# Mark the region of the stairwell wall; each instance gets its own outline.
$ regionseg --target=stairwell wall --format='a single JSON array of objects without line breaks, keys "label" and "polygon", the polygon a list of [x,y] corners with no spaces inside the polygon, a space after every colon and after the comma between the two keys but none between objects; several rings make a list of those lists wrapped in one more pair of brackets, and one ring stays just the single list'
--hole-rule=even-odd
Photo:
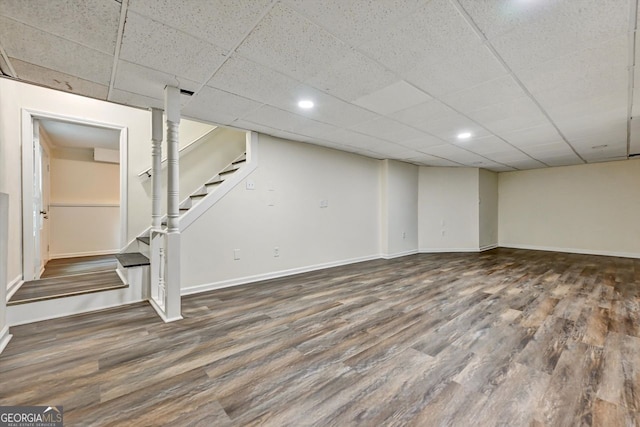
[{"label": "stairwell wall", "polygon": [[150,201],[137,174],[150,164],[150,112],[32,85],[8,79],[0,78],[0,192],[9,193],[9,229],[8,244],[9,250],[7,276],[10,285],[22,276],[22,240],[21,173],[21,119],[22,109],[26,109],[126,127],[128,138],[128,167],[127,171],[128,185],[127,239],[132,239],[147,226],[150,220]]},{"label": "stairwell wall", "polygon": [[[265,135],[259,135],[259,165],[254,172],[182,233],[182,251],[181,284],[184,293],[192,293],[305,271],[379,257],[380,161],[327,148],[280,139]],[[245,186],[248,181],[254,182],[255,190],[248,190]]]}]

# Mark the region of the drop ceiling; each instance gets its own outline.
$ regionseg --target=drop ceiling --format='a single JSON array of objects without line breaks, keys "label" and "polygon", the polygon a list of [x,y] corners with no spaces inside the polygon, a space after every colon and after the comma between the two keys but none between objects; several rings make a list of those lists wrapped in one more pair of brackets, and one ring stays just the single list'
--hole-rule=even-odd
[{"label": "drop ceiling", "polygon": [[[164,85],[177,85],[196,94],[181,99],[185,117],[330,147],[378,158],[389,158],[430,166],[470,166],[502,171],[618,160],[640,152],[640,128],[632,117],[640,114],[640,92],[633,87],[640,79],[635,66],[636,48],[637,0],[211,0],[59,0],[42,2],[0,0],[0,66],[5,75],[61,90],[138,107],[162,107]],[[296,106],[300,99],[314,100],[315,108],[305,111]],[[471,137],[462,141],[457,134],[470,131]]]}]

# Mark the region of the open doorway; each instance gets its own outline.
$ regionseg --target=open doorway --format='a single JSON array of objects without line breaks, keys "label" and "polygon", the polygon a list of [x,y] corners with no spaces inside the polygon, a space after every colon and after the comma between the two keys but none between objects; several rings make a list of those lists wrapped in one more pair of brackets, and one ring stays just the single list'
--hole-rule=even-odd
[{"label": "open doorway", "polygon": [[25,282],[52,277],[91,273],[116,269],[114,257],[126,243],[126,159],[127,141],[126,128],[120,126],[23,110],[23,277]]}]

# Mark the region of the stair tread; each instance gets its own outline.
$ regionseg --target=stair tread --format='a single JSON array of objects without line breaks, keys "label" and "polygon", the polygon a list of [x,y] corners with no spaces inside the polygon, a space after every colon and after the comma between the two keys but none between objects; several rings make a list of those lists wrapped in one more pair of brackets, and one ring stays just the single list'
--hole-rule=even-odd
[{"label": "stair tread", "polygon": [[225,171],[219,173],[220,176],[236,172],[239,169],[233,169]]},{"label": "stair tread", "polygon": [[122,266],[126,268],[140,266],[149,265],[150,263],[149,259],[144,254],[140,253],[122,253],[120,254],[116,254],[115,256]]},{"label": "stair tread", "polygon": [[209,194],[207,193],[209,192],[204,191],[196,193],[195,193],[189,196],[192,197],[203,197]]},{"label": "stair tread", "polygon": [[147,244],[145,245],[150,245],[150,237],[148,236],[141,236],[137,237],[137,240],[142,242],[143,243]]},{"label": "stair tread", "polygon": [[217,179],[219,180],[213,180],[206,183],[205,182],[205,186],[210,185],[214,185],[222,183],[225,180],[221,179]]},{"label": "stair tread", "polygon": [[246,162],[246,158],[242,158],[244,159],[235,160],[237,161],[232,162],[232,165],[240,164],[241,163]]}]

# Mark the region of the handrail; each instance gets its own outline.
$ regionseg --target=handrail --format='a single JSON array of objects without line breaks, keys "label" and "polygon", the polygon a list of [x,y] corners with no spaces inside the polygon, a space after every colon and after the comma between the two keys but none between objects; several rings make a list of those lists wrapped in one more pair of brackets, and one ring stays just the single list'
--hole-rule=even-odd
[{"label": "handrail", "polygon": [[[204,140],[216,130],[221,129],[217,126],[215,126],[206,132],[205,133],[183,147],[179,149],[179,158],[183,153],[183,152],[187,151]],[[149,167],[138,174],[139,177],[142,177],[146,175],[146,178],[150,178],[152,175],[151,173],[152,167]],[[163,168],[167,161],[167,157],[163,157],[161,162]]]}]

